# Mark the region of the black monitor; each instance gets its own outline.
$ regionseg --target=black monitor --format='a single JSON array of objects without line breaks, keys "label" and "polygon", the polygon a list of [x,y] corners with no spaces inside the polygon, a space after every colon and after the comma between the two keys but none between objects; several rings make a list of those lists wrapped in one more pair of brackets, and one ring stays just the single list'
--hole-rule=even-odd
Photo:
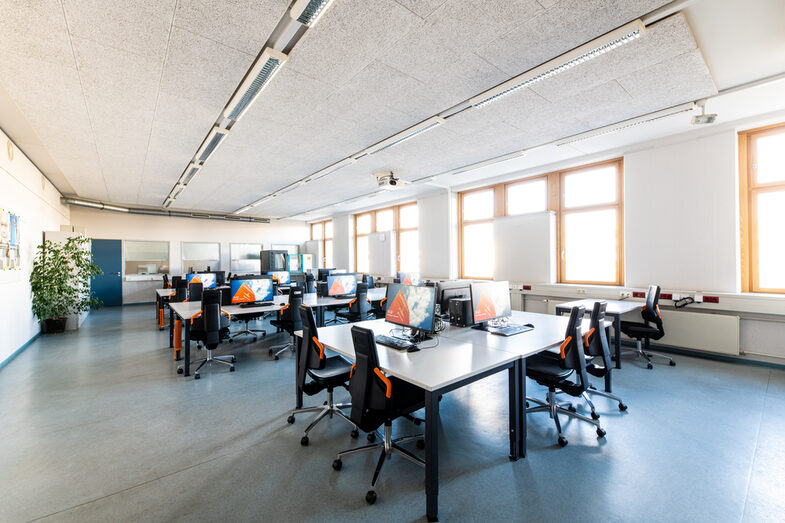
[{"label": "black monitor", "polygon": [[428,338],[428,334],[434,332],[435,320],[436,289],[432,287],[423,287],[399,284],[389,284],[387,288],[387,296],[388,305],[385,320],[391,323],[412,329],[412,336],[417,342]]},{"label": "black monitor", "polygon": [[317,280],[320,281],[326,281],[328,275],[329,276],[330,275],[330,271],[336,269],[332,268],[319,268],[318,271],[317,276]]},{"label": "black monitor", "polygon": [[445,314],[449,313],[449,300],[453,298],[470,297],[470,285],[468,281],[454,280],[450,280],[446,281],[441,281],[437,283],[437,301],[440,305],[441,313]]},{"label": "black monitor", "polygon": [[474,322],[478,324],[483,324],[490,321],[511,316],[511,309],[509,285],[508,281],[495,282],[471,283],[470,287],[471,291],[472,307]]},{"label": "black monitor", "polygon": [[224,271],[214,271],[214,273],[216,277],[216,285],[218,286],[222,286],[226,285],[226,272]]},{"label": "black monitor", "polygon": [[327,276],[327,293],[329,297],[350,296],[355,296],[356,292],[357,280],[355,274],[352,273],[348,274],[338,274]]}]

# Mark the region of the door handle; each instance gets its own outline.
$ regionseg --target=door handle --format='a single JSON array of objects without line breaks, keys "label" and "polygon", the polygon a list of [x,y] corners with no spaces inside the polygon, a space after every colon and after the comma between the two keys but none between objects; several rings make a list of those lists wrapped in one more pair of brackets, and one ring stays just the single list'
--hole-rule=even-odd
[{"label": "door handle", "polygon": [[113,274],[119,277],[120,275],[121,277],[121,272],[114,272]]}]

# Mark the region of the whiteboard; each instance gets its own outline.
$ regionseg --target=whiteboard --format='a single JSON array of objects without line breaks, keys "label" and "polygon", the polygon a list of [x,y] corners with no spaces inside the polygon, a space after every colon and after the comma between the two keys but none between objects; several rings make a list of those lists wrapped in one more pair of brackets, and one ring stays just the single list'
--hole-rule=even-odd
[{"label": "whiteboard", "polygon": [[495,254],[494,279],[535,283],[556,283],[556,218],[553,210],[514,216],[501,217],[494,219],[494,236]]}]

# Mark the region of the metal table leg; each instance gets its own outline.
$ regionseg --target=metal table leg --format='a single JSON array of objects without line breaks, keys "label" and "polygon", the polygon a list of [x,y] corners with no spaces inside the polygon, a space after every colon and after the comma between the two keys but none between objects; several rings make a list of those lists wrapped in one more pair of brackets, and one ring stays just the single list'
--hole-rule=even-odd
[{"label": "metal table leg", "polygon": [[169,348],[172,349],[174,348],[174,324],[175,320],[174,315],[175,317],[174,311],[169,306]]},{"label": "metal table leg", "polygon": [[621,369],[621,330],[620,326],[621,320],[621,314],[614,315],[614,323],[615,345],[615,356],[616,360],[615,365],[616,369]]},{"label": "metal table leg", "polygon": [[190,321],[183,320],[185,333],[184,336],[185,337],[184,344],[184,359],[183,364],[184,376],[190,376],[190,331],[191,327],[190,325]]},{"label": "metal table leg", "polygon": [[426,460],[425,472],[426,494],[426,510],[427,520],[431,522],[438,521],[438,443],[439,403],[438,399],[439,395],[438,391],[429,391],[425,390],[425,450]]},{"label": "metal table leg", "polygon": [[519,377],[519,359],[508,371],[509,405],[509,426],[510,448],[510,458],[513,462],[519,458],[519,443],[521,426],[520,423],[520,409],[521,395]]},{"label": "metal table leg", "polygon": [[526,359],[522,358],[517,363],[517,374],[519,393],[518,409],[519,415],[519,423],[520,429],[518,435],[518,458],[526,458],[527,442],[527,429],[526,406],[525,397],[526,399]]}]

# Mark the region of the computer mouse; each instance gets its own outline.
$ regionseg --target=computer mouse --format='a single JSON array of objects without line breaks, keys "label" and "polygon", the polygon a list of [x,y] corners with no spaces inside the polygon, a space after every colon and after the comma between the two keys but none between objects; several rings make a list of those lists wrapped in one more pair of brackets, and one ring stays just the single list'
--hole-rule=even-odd
[{"label": "computer mouse", "polygon": [[415,352],[417,352],[421,350],[417,347],[412,346],[414,347],[409,347],[407,350],[408,353]]},{"label": "computer mouse", "polygon": [[534,328],[534,325],[530,323],[526,323],[528,324],[525,324],[525,326],[532,328]]}]

